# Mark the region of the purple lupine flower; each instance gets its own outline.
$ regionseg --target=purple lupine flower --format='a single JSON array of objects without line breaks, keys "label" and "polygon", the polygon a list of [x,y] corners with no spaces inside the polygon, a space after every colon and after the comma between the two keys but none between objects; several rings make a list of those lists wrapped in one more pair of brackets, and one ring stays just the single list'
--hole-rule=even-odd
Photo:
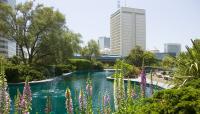
[{"label": "purple lupine flower", "polygon": [[6,114],[10,112],[10,97],[7,91],[7,82],[5,78],[4,71],[1,71],[0,78],[0,113]]},{"label": "purple lupine flower", "polygon": [[83,90],[81,88],[79,96],[79,108],[81,112],[84,111],[85,107],[86,109],[85,105],[86,107],[86,102],[84,96]]},{"label": "purple lupine flower", "polygon": [[90,82],[88,82],[86,86],[87,95],[92,96],[92,83]]},{"label": "purple lupine flower", "polygon": [[104,97],[103,95],[104,106],[105,106],[109,105],[110,99],[111,98],[107,95],[105,95]]},{"label": "purple lupine flower", "polygon": [[24,113],[28,113],[31,109],[32,94],[31,91],[30,86],[28,82],[29,81],[26,81],[24,87],[23,91],[23,95],[21,96],[20,105],[21,109],[22,107],[22,112]]},{"label": "purple lupine flower", "polygon": [[5,112],[9,112],[10,110],[10,97],[7,91],[5,93]]},{"label": "purple lupine flower", "polygon": [[106,96],[103,96],[103,113],[106,114],[110,114],[110,111],[111,113],[109,102],[110,104],[110,97],[108,95],[104,95]]},{"label": "purple lupine flower", "polygon": [[3,87],[1,91],[0,90],[1,94],[1,96],[0,100],[1,98],[0,103],[1,103],[0,106],[1,106],[0,109],[1,107],[0,113],[9,113],[10,111],[10,98],[8,93]]},{"label": "purple lupine flower", "polygon": [[131,96],[133,99],[136,95],[135,90],[133,88],[131,92]]},{"label": "purple lupine flower", "polygon": [[140,82],[141,86],[141,93],[142,97],[145,97],[146,83],[146,75],[144,69],[143,69],[140,75],[141,77],[141,84]]},{"label": "purple lupine flower", "polygon": [[21,109],[24,109],[25,107],[25,101],[23,97],[24,96],[20,96],[20,105],[19,105]]},{"label": "purple lupine flower", "polygon": [[65,94],[66,100],[66,107],[68,114],[73,114],[73,105],[71,95],[70,89],[68,87]]}]

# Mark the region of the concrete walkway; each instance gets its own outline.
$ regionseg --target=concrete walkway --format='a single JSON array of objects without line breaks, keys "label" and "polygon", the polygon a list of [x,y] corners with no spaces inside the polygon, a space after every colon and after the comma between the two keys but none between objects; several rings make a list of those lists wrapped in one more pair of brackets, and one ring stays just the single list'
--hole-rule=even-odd
[{"label": "concrete walkway", "polygon": [[[31,81],[29,82],[30,84],[33,83],[31,84],[35,83],[39,83],[50,82],[61,77],[64,77],[69,75],[73,73],[74,72],[69,72],[71,73],[64,73],[60,76],[47,79],[38,81]],[[24,84],[26,82],[22,82],[18,83],[7,83],[11,85],[16,84]]]},{"label": "concrete walkway", "polygon": [[[173,85],[168,84],[160,82],[154,81],[153,80],[153,85],[158,86],[165,89],[169,89],[173,87]],[[138,78],[132,79],[130,79],[131,81],[140,83],[141,82],[141,78],[139,76]],[[147,84],[151,84],[151,80],[147,78],[146,80]],[[114,77],[113,79],[110,75],[108,78],[107,76],[107,79],[112,80],[114,80]],[[123,79],[127,81],[129,80],[127,79]]]}]

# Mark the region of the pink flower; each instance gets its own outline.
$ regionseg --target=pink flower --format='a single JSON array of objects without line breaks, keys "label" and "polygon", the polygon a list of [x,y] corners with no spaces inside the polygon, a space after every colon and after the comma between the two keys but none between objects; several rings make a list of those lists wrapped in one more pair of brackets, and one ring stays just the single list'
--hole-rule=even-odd
[{"label": "pink flower", "polygon": [[106,96],[103,96],[104,106],[107,106],[108,105],[110,101],[110,97],[108,95],[104,95]]},{"label": "pink flower", "polygon": [[29,81],[26,81],[24,86],[23,93],[23,94],[20,98],[20,108],[21,108],[23,113],[28,113],[31,109],[32,96],[30,86],[28,82]]},{"label": "pink flower", "polygon": [[84,96],[83,90],[81,88],[79,96],[79,108],[81,112],[84,111],[85,107],[86,109],[85,105],[86,107],[86,102]]},{"label": "pink flower", "polygon": [[65,94],[66,100],[66,107],[68,114],[73,114],[73,105],[71,95],[70,89],[68,87]]},{"label": "pink flower", "polygon": [[140,82],[141,88],[141,94],[144,98],[145,97],[146,85],[146,75],[144,69],[143,69],[140,75],[141,79],[141,84]]},{"label": "pink flower", "polygon": [[92,96],[92,83],[91,82],[87,82],[86,88],[87,94],[87,95]]},{"label": "pink flower", "polygon": [[4,73],[5,72],[1,71],[0,78],[0,114],[3,113],[4,114],[5,113],[9,113],[10,111],[10,97],[8,92],[7,91],[7,84]]},{"label": "pink flower", "polygon": [[133,99],[136,95],[135,90],[134,92],[134,88],[133,90],[132,88],[131,95]]}]

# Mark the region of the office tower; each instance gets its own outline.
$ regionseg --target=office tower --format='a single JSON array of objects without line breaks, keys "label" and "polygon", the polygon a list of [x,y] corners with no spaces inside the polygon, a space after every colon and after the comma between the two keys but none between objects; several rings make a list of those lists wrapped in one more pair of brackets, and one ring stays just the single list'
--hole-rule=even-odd
[{"label": "office tower", "polygon": [[167,53],[175,53],[176,55],[180,53],[181,51],[181,44],[175,43],[168,43],[164,44],[164,52]]},{"label": "office tower", "polygon": [[122,7],[110,16],[110,25],[111,43],[111,53],[115,55],[126,56],[130,53],[131,50],[137,46],[139,46],[143,49],[145,50],[146,48],[146,27],[145,10],[143,9],[130,8],[126,7]]},{"label": "office tower", "polygon": [[98,43],[100,50],[101,54],[110,54],[110,38],[108,37],[99,37],[98,39]]},{"label": "office tower", "polygon": [[[0,54],[6,57],[7,58],[14,57],[12,56],[16,55],[16,42],[10,39],[6,38],[5,38],[0,35]],[[14,0],[1,0],[0,3],[3,2],[3,3],[7,3],[8,4],[14,8],[15,6],[16,1]]]},{"label": "office tower", "polygon": [[98,40],[98,44],[100,48],[101,49],[110,48],[110,38],[108,37],[99,37]]}]

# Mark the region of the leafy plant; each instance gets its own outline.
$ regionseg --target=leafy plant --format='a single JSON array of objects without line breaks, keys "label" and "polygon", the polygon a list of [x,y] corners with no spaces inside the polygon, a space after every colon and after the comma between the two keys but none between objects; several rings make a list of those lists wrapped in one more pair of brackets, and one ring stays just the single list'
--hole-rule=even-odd
[{"label": "leafy plant", "polygon": [[175,75],[176,81],[175,79],[176,84],[181,86],[185,84],[186,81],[188,81],[200,78],[200,69],[199,71],[200,65],[200,46],[197,42],[196,44],[195,41],[191,40],[193,45],[190,49],[190,47],[186,46],[187,52],[183,52],[177,57],[176,62],[176,68]]}]

